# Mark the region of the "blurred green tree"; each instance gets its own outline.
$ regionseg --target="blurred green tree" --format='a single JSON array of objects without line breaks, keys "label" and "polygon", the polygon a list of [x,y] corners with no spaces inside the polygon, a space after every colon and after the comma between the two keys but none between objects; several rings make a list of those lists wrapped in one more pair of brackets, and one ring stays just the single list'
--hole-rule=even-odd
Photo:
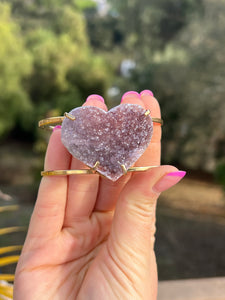
[{"label": "blurred green tree", "polygon": [[185,0],[181,1],[173,0],[153,0],[149,2],[148,0],[126,0],[122,1],[114,0],[109,0],[112,6],[113,11],[119,22],[121,31],[125,37],[124,42],[124,46],[127,53],[129,55],[136,60],[141,60],[149,58],[153,51],[157,51],[164,48],[167,44],[169,42],[174,39],[179,32],[189,23],[190,17],[194,13],[201,10],[201,4],[202,0]]},{"label": "blurred green tree", "polygon": [[186,130],[182,137],[181,143],[183,144],[181,154],[184,158],[190,167],[205,169],[211,171],[215,169],[216,165],[225,155],[225,101],[224,103],[225,91],[224,85],[225,77],[225,58],[224,54],[225,40],[224,32],[225,24],[225,1],[216,0],[212,2],[209,0],[204,0],[204,16],[200,19],[194,19],[186,28],[180,36],[178,41],[189,56],[189,63],[186,69],[186,79],[183,85],[184,89],[183,96],[183,100],[186,104],[186,110],[183,114],[183,124],[185,124]]},{"label": "blurred green tree", "polygon": [[224,116],[225,110],[225,104],[224,99],[225,91],[224,87],[225,73],[224,68],[225,60],[224,51],[225,39],[224,35],[225,21],[224,13],[225,11],[225,1],[214,1],[204,0],[203,5],[202,14],[193,16],[190,22],[177,33],[175,38],[165,44],[164,48],[159,48],[151,52],[152,55],[139,60],[137,66],[127,84],[138,90],[144,89],[148,87],[156,91],[156,97],[159,99],[162,110],[162,114],[165,121],[163,140],[163,162],[166,163],[170,162],[194,169],[200,169],[212,172],[215,168],[217,163],[224,157],[225,151],[224,147],[225,143],[225,120]]},{"label": "blurred green tree", "polygon": [[[42,118],[46,116],[51,116],[60,114],[82,104],[87,96],[91,93],[98,93],[104,96],[110,79],[110,70],[107,66],[103,58],[93,53],[89,41],[86,30],[86,24],[83,12],[84,9],[93,9],[96,4],[91,0],[83,2],[76,0],[41,1],[27,1],[9,0],[12,10],[12,14],[10,15],[9,5],[0,4],[8,9],[6,20],[9,24],[10,30],[5,33],[6,42],[3,41],[3,34],[1,38],[2,44],[9,48],[5,50],[6,54],[11,49],[14,56],[9,61],[2,53],[2,60],[5,64],[5,69],[10,68],[13,74],[9,79],[9,85],[13,85],[13,77],[18,78],[18,90],[16,96],[13,93],[12,98],[13,111],[19,112],[23,107],[22,100],[28,109],[28,103],[30,110],[21,120],[21,125],[16,128],[21,131],[24,127],[31,136],[35,134],[38,119]],[[8,130],[12,129],[16,121],[16,116],[12,115],[6,123],[3,120],[2,123],[8,124]],[[28,75],[24,86],[19,80],[23,76]],[[18,103],[18,96],[22,99],[18,109],[14,103]],[[29,60],[29,69],[23,62],[25,59]],[[15,41],[10,41],[11,38],[8,32],[15,37]],[[23,38],[16,37],[21,30]],[[4,101],[8,104],[8,98],[4,96]],[[15,47],[16,43],[19,47]]]},{"label": "blurred green tree", "polygon": [[90,93],[98,92],[104,94],[107,82],[106,69],[103,60],[99,57],[92,55],[91,51],[86,45],[82,46],[82,43],[74,42],[69,34],[65,33],[58,35],[54,34],[54,32],[42,29],[38,29],[31,32],[27,37],[27,46],[34,58],[33,71],[29,79],[29,93],[36,106],[35,113],[39,117],[44,115],[54,108],[57,108],[57,113],[61,113],[80,105]]},{"label": "blurred green tree", "polygon": [[19,27],[12,19],[10,15],[10,6],[5,3],[0,3],[0,91],[1,89],[0,98],[0,137],[7,136],[7,134],[15,125],[17,121],[23,119],[32,109],[32,104],[26,91],[25,87],[24,80],[31,72],[32,59],[29,53],[26,49],[24,43]]}]

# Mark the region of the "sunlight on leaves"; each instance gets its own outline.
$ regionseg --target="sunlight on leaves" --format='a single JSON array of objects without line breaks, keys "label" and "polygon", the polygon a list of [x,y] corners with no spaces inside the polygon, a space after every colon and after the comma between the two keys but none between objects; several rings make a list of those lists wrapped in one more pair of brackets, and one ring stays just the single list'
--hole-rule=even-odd
[{"label": "sunlight on leaves", "polygon": [[8,281],[14,281],[15,275],[13,274],[0,274],[0,282],[1,280]]},{"label": "sunlight on leaves", "polygon": [[24,231],[28,229],[25,227],[21,227],[17,226],[19,227],[13,227],[1,228],[0,231],[0,235],[2,235],[6,234],[20,231]]},{"label": "sunlight on leaves", "polygon": [[5,254],[9,252],[20,250],[22,249],[22,246],[20,245],[16,246],[12,246],[4,247],[0,247],[0,255],[3,254]]},{"label": "sunlight on leaves", "polygon": [[[7,286],[1,285],[1,282],[0,284],[0,299],[5,299],[3,300],[10,298],[8,299],[13,299],[13,287],[11,286]],[[6,296],[8,298],[5,298]],[[5,297],[3,297],[4,295]]]},{"label": "sunlight on leaves", "polygon": [[[0,300],[6,300],[13,299],[13,284],[8,283],[14,281],[15,275],[13,274],[6,274],[2,273],[4,274],[0,274]],[[0,267],[2,267],[17,263],[19,258],[19,255],[9,255],[11,256],[6,256],[0,257]],[[24,227],[15,226],[15,227],[0,228],[0,236],[6,234],[15,232],[24,231],[27,229]],[[2,255],[6,254],[10,252],[19,251],[22,249],[22,245],[13,245],[15,246],[10,246],[0,247],[0,255]],[[14,211],[16,210],[20,207],[17,205],[10,205],[6,206],[0,206],[0,214],[1,212]]]},{"label": "sunlight on leaves", "polygon": [[0,212],[11,211],[17,210],[19,207],[18,205],[12,205],[8,206],[4,206],[0,207]]},{"label": "sunlight on leaves", "polygon": [[17,262],[19,258],[19,255],[14,255],[16,256],[9,256],[1,258],[0,259],[0,266],[4,266],[10,264],[12,264]]}]

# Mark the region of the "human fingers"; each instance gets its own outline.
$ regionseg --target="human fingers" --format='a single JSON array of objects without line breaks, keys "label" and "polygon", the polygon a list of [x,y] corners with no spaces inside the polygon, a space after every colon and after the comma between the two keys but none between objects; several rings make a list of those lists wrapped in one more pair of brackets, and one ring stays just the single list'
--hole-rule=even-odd
[{"label": "human fingers", "polygon": [[[128,175],[122,176],[118,181],[114,182],[106,178],[100,178],[100,185],[98,197],[96,202],[95,209],[97,211],[105,211],[112,210],[115,206],[115,204],[120,193],[124,186],[128,181],[130,178],[130,174],[126,174]],[[145,106],[140,96],[137,92],[133,91],[131,91],[124,94],[121,101],[122,105],[124,103],[136,104],[141,106],[145,109]]]},{"label": "human fingers", "polygon": [[144,299],[156,299],[156,267],[154,259],[153,245],[151,236],[154,214],[155,204],[157,199],[161,192],[169,188],[179,182],[186,172],[178,171],[175,167],[169,166],[161,166],[145,173],[141,176],[134,174],[121,193],[117,203],[107,248],[109,252],[109,256],[112,257],[112,262],[116,262],[116,266],[120,266],[119,270],[129,278],[129,282],[134,283],[136,291],[141,286],[141,295],[145,295]]},{"label": "human fingers", "polygon": [[[43,177],[40,185],[37,199],[31,219],[28,234],[28,236],[48,238],[54,235],[61,230],[63,224],[67,194],[67,176],[47,176]],[[60,126],[57,125],[50,138],[45,159],[45,163],[44,170],[53,170],[68,169],[70,165],[71,156],[63,145],[61,141],[61,131]]]},{"label": "human fingers", "polygon": [[[161,142],[162,128],[161,124],[153,122],[153,133],[151,141],[143,156],[137,161],[136,165],[139,166],[156,166],[160,165],[161,157]],[[154,118],[161,118],[161,115],[159,103],[150,90],[145,90],[140,93],[141,97],[142,100],[145,106],[146,110],[150,110],[151,117]],[[154,235],[156,230],[155,223],[156,215],[155,217],[156,205],[156,201],[153,208],[154,213],[153,216],[151,230],[152,228],[151,235],[153,244],[155,239]],[[140,179],[142,179],[143,174],[139,174]],[[143,179],[144,181],[144,176]]]},{"label": "human fingers", "polygon": [[[92,212],[93,208],[95,205],[99,184],[99,175],[95,174],[91,175],[73,175],[69,177],[68,188],[68,202],[67,200],[65,219],[64,226],[68,226],[72,225],[77,218],[85,217],[89,217]],[[94,106],[102,109],[107,111],[107,108],[102,97],[98,95],[90,95],[87,99],[83,106]],[[73,156],[70,169],[84,169],[88,167],[74,157]]]},{"label": "human fingers", "polygon": [[[150,144],[149,145],[145,152],[139,159],[136,163],[135,165],[138,166],[156,166],[160,165],[161,151],[161,135],[162,131],[161,128],[161,124],[153,122],[153,133]],[[150,110],[151,117],[154,118],[161,118],[161,115],[159,103],[153,95],[151,91],[147,90],[145,90],[140,93],[141,97],[141,99],[144,105],[146,110]]]}]

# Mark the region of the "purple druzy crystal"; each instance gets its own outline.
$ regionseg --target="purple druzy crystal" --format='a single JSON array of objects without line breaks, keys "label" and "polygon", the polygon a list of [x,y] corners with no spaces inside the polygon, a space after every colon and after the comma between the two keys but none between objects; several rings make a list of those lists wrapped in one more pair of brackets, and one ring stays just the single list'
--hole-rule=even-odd
[{"label": "purple druzy crystal", "polygon": [[153,124],[150,115],[145,116],[145,109],[138,105],[134,104],[122,104],[106,112],[99,108],[92,106],[86,106],[73,109],[70,113],[75,117],[75,121],[65,118],[62,124],[62,142],[71,154],[86,165],[93,168],[97,161],[100,163],[97,168],[97,171],[113,181],[115,181],[123,175],[123,170],[121,165],[124,165],[127,169],[131,167],[145,151],[149,144],[153,133]]}]

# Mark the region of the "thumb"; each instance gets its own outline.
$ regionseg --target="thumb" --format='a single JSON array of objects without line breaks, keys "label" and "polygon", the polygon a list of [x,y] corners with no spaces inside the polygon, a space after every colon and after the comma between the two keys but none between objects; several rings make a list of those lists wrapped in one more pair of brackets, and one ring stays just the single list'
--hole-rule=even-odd
[{"label": "thumb", "polygon": [[[161,166],[141,174],[134,174],[123,190],[117,204],[112,227],[113,233],[118,241],[134,249],[138,247],[144,248],[148,240],[150,241],[151,239],[152,226],[154,226],[156,201],[160,194],[162,192],[173,186],[181,180],[185,176],[186,172],[177,170],[174,166]],[[149,252],[149,248],[145,250]]]},{"label": "thumb", "polygon": [[146,286],[142,289],[148,289],[149,283],[149,279],[152,275],[154,267],[155,263],[152,263],[153,257],[153,241],[152,234],[154,231],[156,201],[162,191],[165,191],[180,181],[185,176],[186,172],[177,170],[175,167],[169,166],[161,166],[144,173],[134,174],[124,188],[117,203],[110,234],[109,244],[111,251],[111,256],[116,257],[119,262],[121,267],[131,275],[129,276],[135,278],[134,282],[141,281],[143,285],[146,280]]}]

